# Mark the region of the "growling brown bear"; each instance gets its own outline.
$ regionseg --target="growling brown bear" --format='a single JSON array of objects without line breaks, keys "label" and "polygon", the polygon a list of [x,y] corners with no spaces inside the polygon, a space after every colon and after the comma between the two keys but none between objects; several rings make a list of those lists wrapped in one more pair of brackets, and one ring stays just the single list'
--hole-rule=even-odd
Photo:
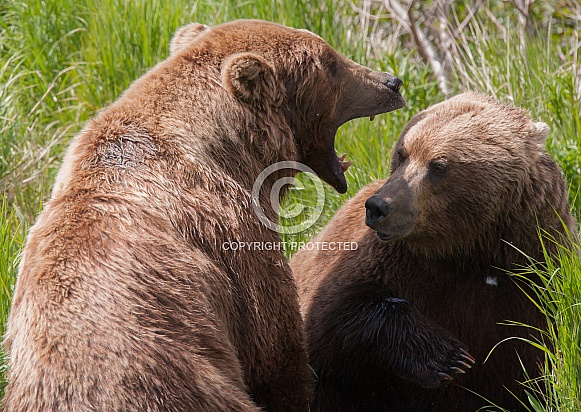
[{"label": "growling brown bear", "polygon": [[[345,164],[334,152],[335,130],[347,120],[391,111],[405,105],[398,90],[402,81],[387,73],[374,72],[343,57],[316,35],[264,21],[236,21],[211,28],[196,23],[177,32],[171,46],[171,56],[134,83],[118,100],[91,120],[73,141],[65,157],[50,200],[30,232],[20,268],[5,342],[10,368],[4,404],[5,411],[217,411],[306,411],[311,375],[307,362],[297,295],[290,268],[280,250],[254,252],[223,250],[222,244],[242,240],[278,242],[278,235],[261,224],[251,206],[258,200],[273,221],[275,213],[266,199],[251,198],[253,182],[265,167],[282,160],[304,162],[339,192],[346,191]],[[267,194],[278,176],[272,176],[263,185]]]},{"label": "growling brown bear", "polygon": [[515,339],[500,344],[484,362],[494,345],[510,337],[530,338],[537,335],[529,328],[505,325],[510,320],[542,328],[546,320],[520,288],[529,287],[507,273],[530,263],[523,253],[540,262],[543,258],[537,227],[564,242],[566,229],[575,234],[576,226],[567,201],[567,188],[560,169],[543,149],[549,128],[543,123],[535,123],[523,109],[503,105],[484,95],[467,92],[415,115],[402,132],[393,152],[390,179],[367,185],[339,211],[313,242],[357,242],[358,250],[300,250],[291,261],[304,317],[309,358],[318,380],[312,411],[413,411],[469,412],[489,404],[472,390],[492,402],[511,411],[524,410],[515,396],[524,400],[522,363],[531,377],[538,376],[543,354],[531,345]]}]

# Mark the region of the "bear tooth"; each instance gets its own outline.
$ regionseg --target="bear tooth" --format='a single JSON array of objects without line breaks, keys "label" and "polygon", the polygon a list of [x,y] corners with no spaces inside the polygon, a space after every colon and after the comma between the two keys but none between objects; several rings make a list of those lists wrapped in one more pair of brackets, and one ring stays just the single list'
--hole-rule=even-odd
[{"label": "bear tooth", "polygon": [[341,167],[344,173],[348,168],[352,165],[352,161],[348,161],[344,162],[342,160],[341,164]]}]

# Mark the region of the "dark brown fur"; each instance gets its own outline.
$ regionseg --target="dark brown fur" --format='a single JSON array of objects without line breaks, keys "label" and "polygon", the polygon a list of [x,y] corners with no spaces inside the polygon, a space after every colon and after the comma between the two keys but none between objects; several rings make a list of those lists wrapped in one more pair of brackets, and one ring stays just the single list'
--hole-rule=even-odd
[{"label": "dark brown fur", "polygon": [[[470,390],[511,411],[525,410],[509,391],[523,400],[523,387],[516,382],[526,380],[518,357],[532,377],[538,376],[542,353],[529,344],[513,339],[500,344],[484,362],[494,345],[510,337],[530,338],[537,335],[530,328],[502,325],[511,320],[542,328],[546,319],[518,287],[529,288],[506,273],[530,263],[516,248],[539,261],[543,259],[536,225],[564,242],[566,236],[561,219],[572,234],[577,232],[567,201],[567,188],[560,169],[543,148],[548,129],[544,123],[533,123],[525,110],[502,105],[482,95],[468,93],[434,106],[414,117],[402,133],[394,149],[390,179],[372,183],[345,204],[313,242],[358,242],[357,251],[299,251],[291,261],[305,323],[310,362],[318,378],[313,411],[421,411],[470,412],[489,404]],[[471,370],[466,350],[477,360]],[[373,205],[383,208],[385,215],[378,216]]]},{"label": "dark brown fur", "polygon": [[[337,189],[345,191],[345,180],[333,148],[335,129],[350,118],[389,111],[404,105],[400,94],[383,84],[392,75],[370,71],[341,56],[315,34],[261,21],[238,21],[211,28],[196,23],[179,30],[171,46],[172,55],[136,82],[117,101],[91,121],[72,142],[48,202],[28,237],[18,278],[5,342],[10,368],[4,406],[5,411],[209,411],[306,410],[311,371],[307,367],[297,295],[289,267],[280,251],[224,251],[223,242],[246,241],[278,241],[278,235],[259,223],[250,204],[253,181],[266,166],[281,160],[305,161]],[[266,194],[277,175],[265,183]],[[274,211],[265,208],[274,221]],[[259,199],[266,208],[268,199]],[[318,156],[325,161],[309,161]]]}]

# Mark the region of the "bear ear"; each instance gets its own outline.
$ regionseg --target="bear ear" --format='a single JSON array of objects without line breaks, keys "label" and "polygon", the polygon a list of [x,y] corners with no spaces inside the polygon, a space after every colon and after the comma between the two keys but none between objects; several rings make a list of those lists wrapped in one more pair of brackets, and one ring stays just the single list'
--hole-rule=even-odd
[{"label": "bear ear", "polygon": [[254,107],[265,108],[268,106],[278,106],[282,103],[283,93],[277,81],[277,77],[273,67],[262,57],[256,54],[250,53],[239,53],[228,57],[223,61],[221,73],[222,81],[226,89],[239,100],[250,104]]},{"label": "bear ear", "polygon": [[544,145],[549,133],[549,127],[546,123],[542,122],[536,122],[531,125],[531,129],[530,136],[534,141],[541,145]]},{"label": "bear ear", "polygon": [[182,51],[189,45],[193,42],[193,40],[210,27],[199,23],[191,23],[178,29],[175,33],[171,41],[170,46],[170,57]]}]

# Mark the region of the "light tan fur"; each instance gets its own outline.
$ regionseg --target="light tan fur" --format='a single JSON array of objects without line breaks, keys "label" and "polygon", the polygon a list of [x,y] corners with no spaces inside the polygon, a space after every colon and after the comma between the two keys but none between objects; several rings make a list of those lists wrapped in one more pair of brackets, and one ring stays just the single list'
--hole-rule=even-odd
[{"label": "light tan fur", "polygon": [[[252,208],[251,188],[262,169],[279,160],[303,161],[325,174],[328,182],[342,189],[345,177],[332,166],[339,164],[332,147],[336,128],[349,118],[385,112],[403,106],[401,95],[378,81],[390,75],[371,72],[338,54],[317,35],[270,23],[250,20],[233,22],[211,28],[195,23],[179,30],[171,43],[171,56],[134,83],[119,99],[92,119],[70,144],[51,197],[28,236],[19,273],[5,341],[10,366],[4,411],[259,411],[306,411],[311,372],[307,367],[297,295],[289,267],[280,250],[255,252],[224,250],[224,242],[249,241],[278,242],[278,235],[259,223]],[[276,217],[265,195],[259,199],[272,221]],[[267,194],[277,175],[263,185]],[[333,73],[324,65],[333,63],[339,70]],[[313,80],[318,82],[313,90],[304,90]],[[309,156],[326,159],[318,163],[309,160]]]}]

